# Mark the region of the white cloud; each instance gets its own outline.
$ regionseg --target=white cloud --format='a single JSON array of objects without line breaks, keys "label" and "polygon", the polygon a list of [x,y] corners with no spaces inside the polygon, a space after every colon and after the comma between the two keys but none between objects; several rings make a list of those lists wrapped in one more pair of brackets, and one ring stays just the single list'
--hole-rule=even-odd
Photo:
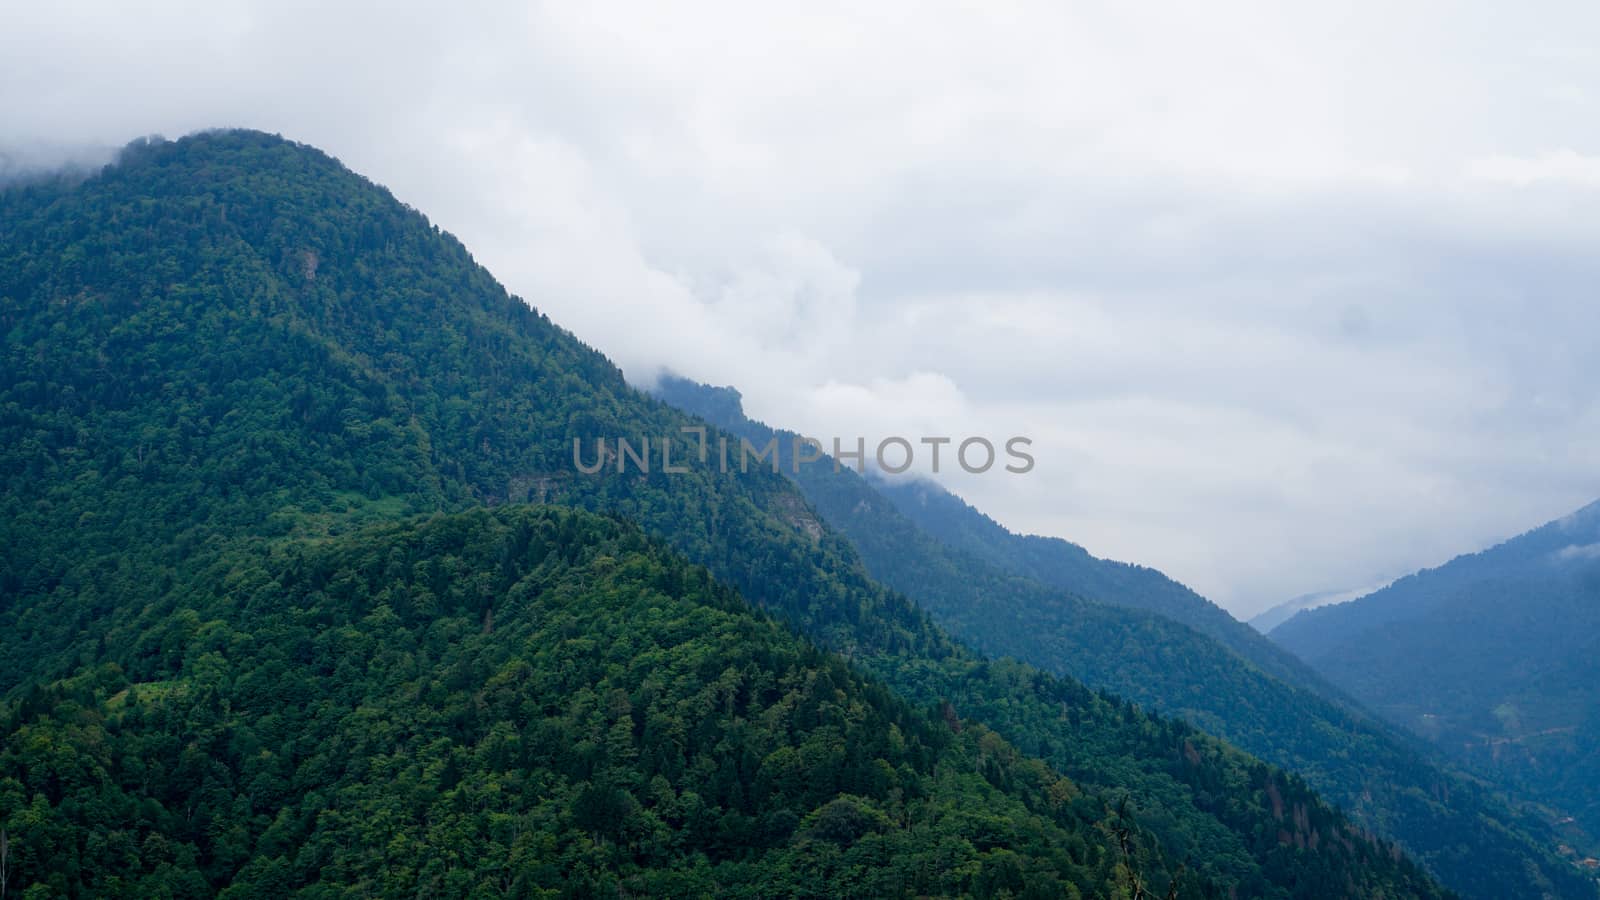
[{"label": "white cloud", "polygon": [[1473,177],[1523,187],[1536,184],[1555,184],[1586,188],[1600,188],[1600,155],[1586,156],[1569,149],[1562,149],[1529,157],[1493,156],[1468,162],[1467,173]]},{"label": "white cloud", "polygon": [[141,3],[26,2],[0,31],[0,146],[103,144],[226,124],[267,128],[325,148],[454,231],[507,285],[646,381],[662,366],[743,389],[752,414],[823,437],[903,433],[1034,437],[1038,468],[1028,476],[956,478],[953,485],[1008,525],[1074,538],[1094,551],[1159,566],[1243,614],[1289,597],[1428,565],[1554,517],[1600,494],[1600,408],[1592,399],[1600,208],[1595,186],[1600,118],[1582,114],[1600,80],[1600,55],[1575,37],[1600,26],[1600,6],[1358,2],[1316,8],[1252,0],[1160,8],[1114,3],[815,3],[789,9],[727,2],[617,3],[360,7],[264,0]]},{"label": "white cloud", "polygon": [[1585,545],[1571,545],[1561,549],[1555,555],[1557,559],[1563,561],[1600,559],[1600,543]]}]

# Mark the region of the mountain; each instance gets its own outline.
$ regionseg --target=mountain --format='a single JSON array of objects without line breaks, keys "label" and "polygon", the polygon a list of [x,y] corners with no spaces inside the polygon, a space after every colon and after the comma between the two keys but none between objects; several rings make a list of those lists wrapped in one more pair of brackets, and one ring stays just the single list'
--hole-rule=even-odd
[{"label": "mountain", "polygon": [[657,386],[658,395],[761,448],[776,439],[781,469],[792,477],[823,520],[853,541],[872,575],[914,599],[953,635],[989,653],[1009,655],[1182,718],[1300,776],[1367,826],[1399,840],[1456,889],[1489,897],[1525,889],[1529,870],[1582,896],[1594,888],[1554,853],[1561,840],[1541,813],[1515,810],[1485,785],[1454,770],[1411,736],[1375,718],[1296,659],[1200,596],[1152,569],[1096,559],[1078,546],[1056,539],[1014,535],[955,496],[927,482],[894,482],[864,477],[845,464],[837,469],[830,458],[796,466],[793,452],[798,436],[747,418],[737,391],[666,375]]},{"label": "mountain", "polygon": [[1381,585],[1363,589],[1313,592],[1299,596],[1269,608],[1248,620],[1248,624],[1263,634],[1267,634],[1300,612],[1351,600],[1364,596],[1382,587]]},{"label": "mountain", "polygon": [[1437,743],[1451,754],[1570,813],[1586,829],[1600,828],[1600,502],[1496,546],[1400,579],[1388,587],[1347,604],[1300,613],[1270,634],[1384,715]]},{"label": "mountain", "polygon": [[40,790],[7,819],[32,852],[19,874],[56,895],[183,896],[274,897],[346,886],[367,895],[728,895],[1107,895],[1131,866],[1076,786],[978,726],[953,731],[751,609],[737,595],[625,524],[588,514],[527,506],[402,521],[320,541],[289,541],[265,555],[238,555],[185,613],[155,621],[138,638],[148,648],[33,691],[12,710],[1,765],[14,791]]},{"label": "mountain", "polygon": [[[989,660],[949,636],[906,597],[872,580],[850,543],[820,520],[789,480],[762,469],[724,471],[686,445],[693,419],[629,387],[613,364],[507,292],[448,234],[321,152],[256,132],[219,132],[129,145],[117,163],[82,181],[29,182],[0,192],[0,539],[8,549],[0,565],[0,816],[18,884],[31,896],[525,896],[639,893],[819,896],[841,884],[861,895],[1118,896],[1149,890],[1205,897],[1431,897],[1442,891],[1397,849],[1320,801],[1305,783],[1189,726],[1019,662]],[[1521,896],[1570,891],[1530,873]],[[649,440],[658,463],[647,472],[626,463]],[[587,475],[579,450],[598,447],[602,466]]]},{"label": "mountain", "polygon": [[975,556],[1016,575],[1116,607],[1148,611],[1184,625],[1216,641],[1256,667],[1290,685],[1340,703],[1346,699],[1305,664],[1194,591],[1152,568],[1094,557],[1082,547],[1059,538],[1015,534],[938,485],[922,480],[898,480],[883,482],[878,488],[906,517],[949,548]]},{"label": "mountain", "polygon": [[1451,604],[1461,589],[1486,582],[1562,576],[1587,572],[1600,557],[1600,501],[1482,552],[1462,555],[1437,568],[1421,570],[1353,602],[1296,616],[1273,631],[1270,637],[1303,658],[1319,658],[1361,634],[1381,626],[1414,620]]}]

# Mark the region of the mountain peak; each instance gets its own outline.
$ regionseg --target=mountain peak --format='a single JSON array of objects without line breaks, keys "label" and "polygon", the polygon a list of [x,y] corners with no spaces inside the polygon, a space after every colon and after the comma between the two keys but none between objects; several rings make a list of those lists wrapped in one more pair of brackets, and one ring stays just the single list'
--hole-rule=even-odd
[{"label": "mountain peak", "polygon": [[655,394],[667,404],[695,413],[715,424],[737,423],[746,419],[742,406],[742,393],[732,386],[715,386],[684,377],[669,370],[661,374],[656,385]]},{"label": "mountain peak", "polygon": [[[846,539],[800,528],[805,499],[772,471],[720,473],[690,457],[680,473],[575,472],[573,445],[619,434],[674,434],[693,420],[630,389],[615,366],[506,292],[460,245],[383,190],[319,151],[261,132],[223,131],[135,143],[97,176],[69,187],[0,193],[0,315],[7,323],[0,373],[0,461],[8,487],[0,531],[0,686],[64,729],[40,742],[15,734],[0,762],[0,816],[14,827],[20,803],[49,804],[9,833],[51,895],[208,895],[224,885],[369,886],[419,863],[417,847],[447,847],[428,877],[453,878],[458,862],[570,859],[611,874],[609,893],[713,893],[639,878],[684,876],[662,852],[704,846],[685,866],[751,867],[763,852],[859,852],[864,874],[911,856],[877,836],[932,796],[900,773],[907,730],[873,729],[885,748],[828,726],[794,753],[774,744],[685,756],[684,748],[733,734],[703,712],[738,714],[737,733],[775,717],[737,706],[787,684],[816,685],[815,700],[783,707],[794,723],[867,708],[868,695],[911,701],[878,704],[978,763],[943,769],[985,796],[950,800],[944,833],[917,840],[970,874],[988,863],[1021,893],[1018,859],[1090,859],[1051,833],[1023,843],[996,838],[1045,815],[1088,842],[1122,827],[1132,843],[1061,871],[1086,893],[1111,895],[1115,871],[1134,864],[1188,895],[1292,896],[1294,887],[1330,876],[1355,896],[1436,896],[1438,890],[1386,843],[1370,840],[1302,783],[1191,728],[1017,662],[988,662],[941,631],[912,600],[873,581]],[[805,635],[802,642],[760,625],[826,677],[779,677],[769,652],[748,663],[716,655],[755,647],[737,637],[701,654],[664,655],[650,647],[651,628],[674,647],[700,633],[712,607],[757,628],[748,600]],[[583,677],[549,695],[573,703],[571,729],[559,728],[530,686],[610,656],[629,680]],[[605,538],[590,516],[485,518],[475,509],[528,502],[632,518],[640,530]],[[279,713],[354,709],[348,738],[310,734]],[[704,674],[717,683],[671,709],[702,710],[686,722],[655,715],[666,690],[698,684]],[[847,775],[850,782],[787,806],[771,799],[820,784],[811,772]],[[133,884],[131,876],[160,877],[173,858],[190,860],[189,886]],[[697,606],[667,602],[715,577],[733,589]],[[611,634],[571,618],[585,608],[610,616],[636,603]],[[133,874],[121,846],[168,847]],[[421,880],[413,869],[408,892],[485,893]],[[1277,842],[1282,804],[1296,810],[1296,830]],[[916,888],[925,895],[978,893],[955,883]],[[736,390],[707,389],[725,407],[743,413]],[[988,726],[1039,759],[1022,757],[978,729]],[[1329,835],[1309,856],[1285,842]],[[535,818],[565,836],[559,846],[538,836]],[[405,840],[364,827],[405,823]],[[503,642],[528,627],[548,630],[514,646]],[[106,838],[108,810],[131,815]],[[73,887],[67,869],[107,880]],[[432,731],[410,730],[422,714],[439,715]],[[14,751],[58,747],[43,761]],[[420,812],[444,830],[415,831]],[[1006,796],[1019,814],[992,818]],[[317,829],[362,824],[350,837]]]}]

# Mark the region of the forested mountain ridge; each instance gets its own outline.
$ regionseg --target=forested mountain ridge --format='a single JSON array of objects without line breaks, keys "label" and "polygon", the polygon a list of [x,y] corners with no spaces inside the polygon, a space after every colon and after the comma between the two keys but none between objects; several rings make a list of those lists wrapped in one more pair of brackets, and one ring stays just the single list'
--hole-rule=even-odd
[{"label": "forested mountain ridge", "polygon": [[[565,896],[1117,896],[1138,878],[1164,890],[1167,876],[1137,830],[1125,844],[1099,802],[977,724],[959,729],[910,707],[833,656],[805,644],[708,577],[624,524],[583,513],[523,506],[414,520],[232,556],[224,578],[199,580],[182,613],[153,622],[134,643],[68,680],[37,687],[3,709],[9,738],[0,750],[0,791],[15,842],[13,881],[61,896],[268,898],[290,895]],[[1185,896],[1218,893],[1190,875],[1175,884]]]},{"label": "forested mountain ridge", "polygon": [[1600,555],[1600,502],[1596,502],[1568,515],[1482,551],[1460,555],[1442,565],[1406,576],[1379,590],[1346,603],[1303,611],[1270,631],[1270,637],[1303,658],[1315,661],[1366,631],[1389,623],[1415,619],[1453,600],[1453,592],[1486,581],[1586,572]]},{"label": "forested mountain ridge", "polygon": [[[411,622],[384,585],[405,583],[405,563],[375,581],[339,561],[310,594],[274,559],[327,546],[369,547],[357,530],[408,517],[520,501],[567,504],[624,516],[911,703],[964,730],[980,726],[1073,780],[1115,830],[1125,818],[1153,884],[1182,872],[1203,890],[1263,897],[1430,896],[1437,890],[1386,844],[1362,834],[1299,781],[1194,730],[1019,663],[986,661],[947,637],[906,599],[869,579],[849,543],[821,524],[786,479],[765,471],[722,473],[685,455],[687,473],[575,473],[572,442],[674,434],[694,420],[629,388],[616,367],[502,289],[451,237],[322,153],[265,134],[224,132],[130,146],[117,164],[80,183],[35,183],[0,191],[0,319],[5,336],[0,402],[0,536],[9,550],[0,566],[0,689],[7,695],[10,753],[39,750],[35,737],[75,741],[88,773],[51,773],[14,757],[0,815],[46,817],[102,860],[146,848],[197,896],[258,862],[297,860],[316,827],[303,821],[258,831],[253,803],[183,804],[176,827],[250,858],[205,856],[143,837],[147,848],[89,826],[63,784],[118,780],[117,815],[162,820],[155,772],[117,767],[120,748],[198,736],[163,712],[126,734],[119,678],[144,702],[188,701],[154,675],[199,679],[232,703],[238,680],[285,651],[294,667],[321,660],[315,642],[254,644],[242,638],[277,597],[312,612],[312,629],[357,621],[384,607]],[[482,688],[469,667],[456,675],[400,660],[420,703],[447,708]],[[493,635],[519,624],[499,621],[491,575],[471,566],[456,574],[492,585],[452,617]],[[396,894],[313,858],[322,886]],[[451,576],[427,590],[437,600],[456,579],[424,529],[421,565]],[[14,852],[54,859],[33,825],[10,835]],[[450,759],[475,737],[436,721]],[[76,872],[77,896],[96,894],[104,872]],[[725,806],[716,828],[736,828],[744,811]],[[332,683],[341,702],[380,697]],[[361,550],[362,559],[396,558],[392,545]],[[361,789],[378,791],[392,774],[375,770]],[[215,782],[228,790],[246,773],[228,768]],[[178,706],[183,715],[212,715],[209,706]],[[313,596],[336,588],[346,607]],[[200,744],[186,762],[205,767]]]},{"label": "forested mountain ridge", "polygon": [[[823,518],[855,542],[872,575],[916,600],[957,637],[991,653],[1006,654],[1120,694],[1169,715],[1177,715],[1303,777],[1369,826],[1403,841],[1412,851],[1455,884],[1493,884],[1493,873],[1517,873],[1532,866],[1571,877],[1571,864],[1555,857],[1561,841],[1544,812],[1514,810],[1486,786],[1443,763],[1413,738],[1374,718],[1297,662],[1273,668],[1298,678],[1291,684],[1265,670],[1282,652],[1242,654],[1200,632],[1208,608],[1235,626],[1223,631],[1248,649],[1267,640],[1155,570],[1098,560],[1066,541],[1016,536],[935,485],[862,477],[845,465],[837,472],[829,457],[796,468],[791,457],[797,435],[748,419],[736,389],[703,385],[668,374],[657,385],[657,395],[761,446],[775,437],[789,474]],[[1094,602],[1103,590],[1131,608]],[[1188,621],[1180,624],[1154,612],[1174,609]],[[1518,874],[1489,892],[1513,890]],[[1032,573],[1048,573],[1056,585],[1043,584]]]},{"label": "forested mountain ridge", "polygon": [[893,480],[876,485],[901,513],[948,547],[971,554],[1015,574],[1110,605],[1151,611],[1210,637],[1266,673],[1294,687],[1317,694],[1339,704],[1349,699],[1294,655],[1287,652],[1198,593],[1151,567],[1094,557],[1085,548],[1060,538],[1014,533],[936,484],[917,480]]},{"label": "forested mountain ridge", "polygon": [[1600,502],[1495,546],[1403,578],[1383,589],[1348,603],[1302,612],[1270,633],[1385,716],[1432,740],[1454,756],[1572,814],[1591,834],[1600,831]]}]

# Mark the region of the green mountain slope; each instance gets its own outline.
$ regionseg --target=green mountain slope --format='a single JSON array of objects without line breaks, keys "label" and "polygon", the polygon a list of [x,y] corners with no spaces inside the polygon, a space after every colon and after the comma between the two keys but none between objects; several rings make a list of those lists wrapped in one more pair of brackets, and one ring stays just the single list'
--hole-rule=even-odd
[{"label": "green mountain slope", "polygon": [[1313,661],[1325,657],[1366,632],[1386,625],[1414,620],[1451,603],[1458,592],[1484,582],[1560,577],[1591,571],[1600,555],[1600,501],[1571,514],[1481,552],[1462,555],[1441,566],[1416,572],[1364,597],[1345,603],[1303,611],[1271,631],[1270,637],[1303,658]]},{"label": "green mountain slope", "polygon": [[1006,571],[1113,606],[1152,611],[1210,637],[1266,673],[1290,685],[1320,695],[1338,704],[1349,700],[1304,663],[1205,598],[1157,570],[1148,567],[1094,557],[1080,546],[1055,537],[1015,534],[949,492],[927,482],[902,480],[876,485],[903,515],[948,547],[984,559]]},{"label": "green mountain slope", "polygon": [[[523,507],[387,525],[326,541],[289,541],[264,556],[237,556],[177,602],[182,612],[151,622],[135,642],[72,679],[37,689],[6,709],[8,739],[0,756],[0,807],[21,850],[14,877],[60,896],[392,896],[851,896],[1114,896],[1137,870],[1089,797],[980,726],[957,730],[912,708],[752,610],[735,595],[623,524],[586,514]],[[1178,887],[1197,896],[1208,889],[1191,879]]]},{"label": "green mountain slope", "polygon": [[[1561,839],[1540,812],[1515,812],[1483,785],[1441,764],[1414,740],[1358,710],[1332,688],[1304,689],[1322,682],[1296,661],[1284,665],[1282,651],[1259,652],[1265,638],[1153,570],[1097,560],[1067,542],[1015,536],[950,494],[928,484],[896,486],[833,467],[829,458],[796,468],[787,457],[783,466],[824,519],[854,541],[873,576],[920,602],[950,633],[990,653],[1008,654],[1189,721],[1297,774],[1373,828],[1398,839],[1453,887],[1485,896],[1507,896],[1525,887],[1529,870],[1580,895],[1593,889],[1556,851]],[[773,430],[744,416],[737,392],[666,376],[657,390],[661,397],[761,446],[776,436],[780,448],[795,446],[793,433]],[[1081,576],[1085,596],[1118,598],[1105,604],[1063,590]],[[1032,574],[1049,574],[1054,586],[1038,581]],[[1183,625],[1156,612],[1181,614]],[[1217,626],[1218,615],[1233,627]]]},{"label": "green mountain slope", "polygon": [[1345,604],[1300,613],[1270,634],[1384,715],[1430,739],[1456,757],[1513,784],[1574,816],[1590,833],[1600,832],[1600,506],[1599,502],[1497,546],[1403,578],[1384,589]]},{"label": "green mountain slope", "polygon": [[[254,605],[249,561],[407,516],[522,501],[571,505],[625,517],[919,708],[939,707],[943,721],[979,723],[1118,809],[1148,841],[1153,880],[1184,867],[1198,882],[1247,897],[1406,896],[1433,892],[1388,845],[1362,835],[1301,782],[1198,732],[1023,664],[987,661],[949,638],[907,599],[872,581],[847,541],[820,523],[790,482],[765,470],[725,473],[678,447],[685,472],[576,471],[572,442],[675,436],[694,420],[629,388],[613,365],[502,289],[449,235],[321,153],[267,135],[230,131],[129,147],[119,164],[80,184],[36,184],[0,192],[0,316],[5,336],[0,402],[0,537],[8,548],[0,574],[0,689],[20,704],[40,684],[77,683],[114,662],[141,677],[128,648],[165,659],[168,673],[208,631],[161,630],[217,595]],[[207,828],[230,829],[254,813],[206,806]],[[427,705],[481,685],[440,677],[443,693],[419,695]],[[136,782],[129,803],[159,802]],[[95,697],[77,701],[92,720]]]}]

